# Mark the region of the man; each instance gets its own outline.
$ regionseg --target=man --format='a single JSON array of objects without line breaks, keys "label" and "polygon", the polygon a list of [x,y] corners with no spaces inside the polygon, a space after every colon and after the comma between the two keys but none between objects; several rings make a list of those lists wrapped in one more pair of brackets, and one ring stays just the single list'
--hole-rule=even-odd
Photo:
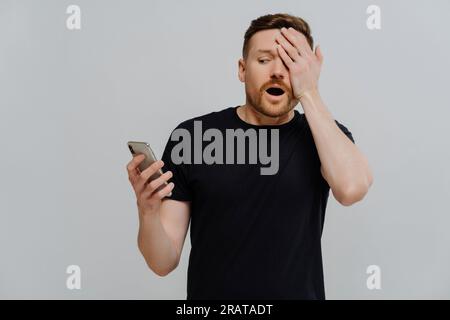
[{"label": "man", "polygon": [[[149,267],[160,276],[165,276],[177,267],[190,221],[192,247],[189,258],[187,299],[325,299],[321,249],[321,238],[329,189],[340,204],[347,206],[363,199],[373,181],[372,175],[366,158],[357,147],[349,130],[333,118],[321,98],[318,88],[318,81],[323,59],[320,48],[313,49],[313,42],[308,24],[300,18],[285,14],[275,14],[260,17],[252,22],[244,37],[243,55],[238,64],[240,81],[245,83],[246,105],[229,108],[184,121],[175,129],[195,136],[196,122],[201,124],[202,130],[213,129],[226,136],[226,130],[270,129],[277,133],[278,140],[272,140],[271,145],[278,144],[278,165],[275,174],[261,175],[261,164],[216,162],[212,163],[186,161],[180,164],[173,159],[177,142],[173,134],[165,149],[162,159],[140,173],[137,167],[143,157],[137,155],[127,166],[129,177],[137,196],[140,225],[138,239],[139,247]],[[145,183],[161,167],[165,172],[160,178]],[[301,114],[293,108],[299,103],[305,112]],[[171,184],[156,190],[171,178]],[[252,146],[248,142],[246,152]],[[264,141],[259,134],[258,141]],[[203,141],[201,147],[208,145]]]}]

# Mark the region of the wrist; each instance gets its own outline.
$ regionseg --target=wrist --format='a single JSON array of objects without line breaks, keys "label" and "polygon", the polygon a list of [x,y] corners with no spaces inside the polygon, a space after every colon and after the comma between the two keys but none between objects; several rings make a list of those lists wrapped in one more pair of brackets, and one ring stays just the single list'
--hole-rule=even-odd
[{"label": "wrist", "polygon": [[152,223],[155,219],[159,219],[160,217],[159,210],[149,210],[147,211],[140,209],[138,211],[140,226],[140,227],[144,227],[145,226],[149,223]]},{"label": "wrist", "polygon": [[301,102],[308,100],[312,101],[320,97],[320,96],[319,92],[317,88],[312,88],[310,89],[306,89],[302,91],[297,95],[296,94],[296,99],[300,101]]}]

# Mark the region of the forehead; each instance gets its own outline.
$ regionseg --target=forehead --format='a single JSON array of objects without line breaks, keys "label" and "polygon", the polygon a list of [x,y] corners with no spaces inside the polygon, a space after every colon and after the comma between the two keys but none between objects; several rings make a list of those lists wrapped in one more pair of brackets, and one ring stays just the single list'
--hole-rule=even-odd
[{"label": "forehead", "polygon": [[281,34],[281,31],[278,29],[267,29],[269,30],[264,30],[256,32],[251,38],[249,42],[249,55],[255,55],[261,52],[257,50],[271,50],[275,54],[276,52],[275,47],[276,43],[275,39],[277,35]]}]

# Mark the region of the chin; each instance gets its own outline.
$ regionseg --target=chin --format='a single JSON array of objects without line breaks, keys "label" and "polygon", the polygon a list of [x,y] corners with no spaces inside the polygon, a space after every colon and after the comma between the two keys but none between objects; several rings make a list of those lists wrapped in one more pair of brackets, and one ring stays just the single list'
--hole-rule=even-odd
[{"label": "chin", "polygon": [[263,103],[257,106],[258,111],[266,116],[275,118],[278,117],[288,114],[294,107],[294,106],[291,107],[289,103],[271,104],[267,104],[263,102]]}]

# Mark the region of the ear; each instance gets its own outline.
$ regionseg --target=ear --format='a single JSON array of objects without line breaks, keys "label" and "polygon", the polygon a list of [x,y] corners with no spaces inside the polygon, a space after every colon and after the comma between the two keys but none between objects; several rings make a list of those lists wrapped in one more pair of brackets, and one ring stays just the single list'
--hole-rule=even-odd
[{"label": "ear", "polygon": [[323,65],[323,56],[320,45],[317,45],[315,50],[315,54],[318,59],[321,65],[322,63]]},{"label": "ear", "polygon": [[245,62],[243,58],[240,58],[238,62],[238,76],[240,81],[244,83],[245,81]]}]

